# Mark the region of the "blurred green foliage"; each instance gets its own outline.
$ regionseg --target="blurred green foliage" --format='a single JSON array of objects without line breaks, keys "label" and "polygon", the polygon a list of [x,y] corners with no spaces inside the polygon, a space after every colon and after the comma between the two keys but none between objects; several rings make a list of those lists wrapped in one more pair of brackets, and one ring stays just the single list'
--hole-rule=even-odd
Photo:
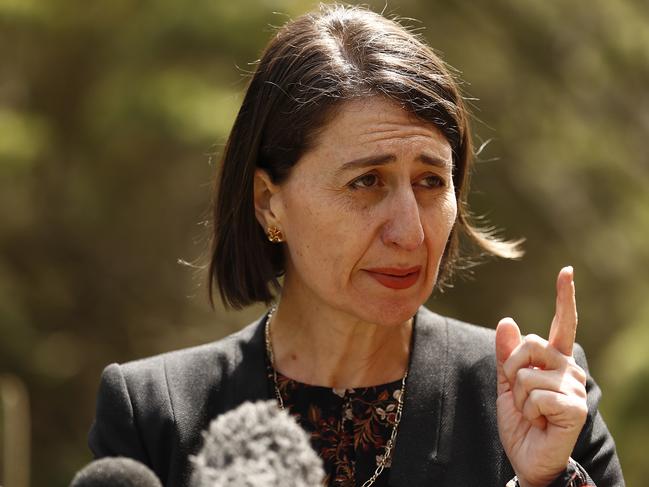
[{"label": "blurred green foliage", "polygon": [[[261,312],[260,306],[240,313],[208,310],[201,271],[181,262],[200,262],[206,245],[205,225],[213,172],[250,72],[275,26],[316,6],[314,2],[291,0],[194,0],[116,0],[101,3],[76,0],[0,0],[0,369],[21,376],[31,395],[33,427],[33,485],[66,486],[76,470],[91,459],[85,446],[100,370],[107,364],[216,339],[239,328]],[[504,315],[514,316],[526,331],[546,335],[554,305],[554,277],[561,266],[570,263],[576,267],[580,321],[579,339],[589,354],[591,371],[604,389],[602,409],[616,438],[628,485],[648,485],[649,465],[643,459],[645,439],[649,436],[649,353],[649,150],[649,4],[641,0],[540,2],[531,0],[423,1],[370,2],[374,10],[418,20],[403,20],[421,33],[465,79],[464,91],[473,101],[477,145],[490,140],[477,165],[472,206],[512,238],[525,237],[527,254],[521,262],[491,262],[474,270],[474,276],[428,302],[437,311],[492,327]]]}]

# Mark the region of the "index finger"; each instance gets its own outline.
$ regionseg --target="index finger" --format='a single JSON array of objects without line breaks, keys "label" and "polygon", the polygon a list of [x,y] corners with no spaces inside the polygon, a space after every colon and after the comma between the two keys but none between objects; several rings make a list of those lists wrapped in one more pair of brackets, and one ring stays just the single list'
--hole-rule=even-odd
[{"label": "index finger", "polygon": [[556,310],[551,326],[549,337],[549,344],[565,355],[571,356],[573,351],[573,347],[575,340],[578,317],[577,316],[574,279],[574,272],[573,267],[569,266],[561,269],[557,279],[557,287]]}]

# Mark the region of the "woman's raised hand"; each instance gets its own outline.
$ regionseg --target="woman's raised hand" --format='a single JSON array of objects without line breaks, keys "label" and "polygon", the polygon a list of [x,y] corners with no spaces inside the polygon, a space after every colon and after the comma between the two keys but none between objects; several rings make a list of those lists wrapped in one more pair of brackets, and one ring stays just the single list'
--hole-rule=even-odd
[{"label": "woman's raised hand", "polygon": [[572,355],[577,323],[574,280],[572,267],[566,267],[560,270],[557,280],[556,310],[551,326],[548,341],[536,335],[528,335],[523,339],[517,325],[512,318],[504,318],[498,324],[496,336],[497,378],[497,414],[500,439],[522,487],[545,486],[565,470],[578,436],[585,422],[587,414],[586,391],[586,373],[576,363]]}]

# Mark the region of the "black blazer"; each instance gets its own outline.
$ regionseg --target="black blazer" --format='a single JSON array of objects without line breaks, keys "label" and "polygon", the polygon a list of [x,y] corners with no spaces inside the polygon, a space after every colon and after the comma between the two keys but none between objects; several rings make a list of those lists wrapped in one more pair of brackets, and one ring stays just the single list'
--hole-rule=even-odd
[{"label": "black blazer", "polygon": [[[272,398],[265,367],[264,317],[240,331],[214,343],[169,353],[120,365],[112,364],[104,370],[98,395],[96,418],[89,434],[89,445],[95,456],[129,456],[150,466],[167,487],[187,486],[190,473],[188,455],[196,453],[201,445],[201,433],[214,417],[245,402]],[[409,374],[406,385],[405,403],[390,471],[389,486],[396,487],[450,486],[504,486],[513,476],[513,471],[499,440],[496,417],[495,331],[439,316],[422,307],[415,317]],[[624,482],[613,440],[597,410],[601,392],[590,376],[587,385],[589,414],[573,453],[573,458],[581,464],[600,487],[623,486]],[[582,348],[575,346],[575,359],[587,370],[586,360]]]}]

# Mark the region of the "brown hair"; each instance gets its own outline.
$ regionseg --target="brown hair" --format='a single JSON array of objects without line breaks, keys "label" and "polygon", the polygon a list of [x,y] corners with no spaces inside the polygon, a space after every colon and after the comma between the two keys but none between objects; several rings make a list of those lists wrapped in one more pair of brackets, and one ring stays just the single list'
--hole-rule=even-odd
[{"label": "brown hair", "polygon": [[437,287],[444,286],[458,266],[460,255],[459,237],[462,232],[483,252],[506,258],[515,258],[521,255],[516,243],[505,242],[471,223],[466,202],[473,155],[468,113],[457,84],[442,60],[417,36],[396,22],[363,8],[324,4],[319,11],[301,16],[282,27],[266,48],[252,78],[224,150],[221,171],[215,186],[211,254],[209,269],[209,296],[211,304],[215,280],[225,305],[239,308],[257,301],[269,302],[280,287],[278,279],[284,272],[284,254],[282,245],[269,243],[255,216],[253,197],[253,180],[255,168],[265,169],[274,183],[280,183],[287,178],[293,166],[312,145],[317,134],[342,102],[358,97],[381,95],[400,103],[404,109],[435,125],[449,141],[453,152],[453,175],[458,207],[458,215],[442,260]]}]

